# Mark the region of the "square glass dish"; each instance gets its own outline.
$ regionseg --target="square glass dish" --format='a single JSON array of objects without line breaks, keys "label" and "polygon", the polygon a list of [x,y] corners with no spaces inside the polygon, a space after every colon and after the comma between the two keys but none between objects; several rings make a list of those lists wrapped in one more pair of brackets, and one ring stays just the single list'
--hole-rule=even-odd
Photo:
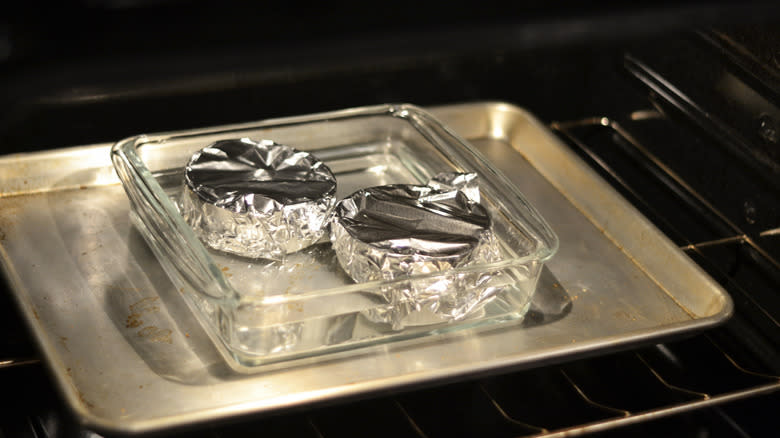
[{"label": "square glass dish", "polygon": [[[134,223],[197,318],[235,371],[256,372],[260,365],[333,353],[385,342],[398,341],[460,329],[490,325],[523,318],[528,308],[544,263],[558,250],[557,236],[512,183],[464,141],[422,109],[406,104],[366,107],[231,126],[128,138],[112,146],[112,161],[129,199]],[[218,140],[244,138],[271,140],[312,153],[330,167],[336,177],[338,200],[365,187],[390,184],[423,184],[439,172],[470,172],[478,174],[481,203],[491,215],[493,232],[499,244],[501,256],[499,261],[385,281],[356,283],[341,270],[329,242],[324,241],[287,256],[283,261],[245,258],[209,249],[200,241],[180,213],[179,203],[184,190],[184,167],[194,153]],[[376,312],[387,312],[390,305],[382,293],[390,288],[429,290],[445,287],[468,295],[473,276],[486,276],[499,293],[465,318],[454,321],[432,323],[423,315],[400,330],[365,317]]]}]

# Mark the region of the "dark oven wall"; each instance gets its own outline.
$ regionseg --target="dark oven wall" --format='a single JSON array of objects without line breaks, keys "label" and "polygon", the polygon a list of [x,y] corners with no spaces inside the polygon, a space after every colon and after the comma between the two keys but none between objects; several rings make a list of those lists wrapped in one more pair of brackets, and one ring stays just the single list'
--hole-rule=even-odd
[{"label": "dark oven wall", "polygon": [[[185,129],[390,102],[407,102],[423,106],[475,101],[505,101],[529,109],[731,293],[736,315],[724,326],[687,339],[528,370],[513,370],[394,393],[307,407],[269,418],[246,418],[173,433],[182,436],[311,436],[527,436],[567,431],[622,436],[771,436],[780,387],[780,301],[779,112],[780,80],[780,8],[773,2],[606,2],[588,6],[554,2],[532,2],[513,7],[480,5],[460,9],[401,2],[385,5],[215,5],[190,1],[69,1],[47,9],[35,4],[13,4],[0,22],[0,155],[112,141],[140,133]],[[0,401],[0,436],[90,436],[75,421],[60,399],[6,287],[0,295],[0,386],[6,389]]]},{"label": "dark oven wall", "polygon": [[0,143],[6,153],[109,141],[135,134],[262,119],[383,102],[409,102],[426,105],[478,100],[506,100],[523,106],[545,120],[567,120],[647,105],[644,95],[623,79],[622,58],[627,42],[646,40],[663,48],[661,36],[715,22],[743,22],[766,16],[777,8],[761,4],[682,2],[642,3],[630,7],[614,2],[578,7],[562,2],[531,2],[510,12],[493,6],[450,9],[405,2],[383,5],[299,7],[265,3],[262,7],[220,6],[194,1],[120,1],[98,0],[66,3],[44,9],[21,3],[0,25],[0,69],[4,115],[0,129]]}]

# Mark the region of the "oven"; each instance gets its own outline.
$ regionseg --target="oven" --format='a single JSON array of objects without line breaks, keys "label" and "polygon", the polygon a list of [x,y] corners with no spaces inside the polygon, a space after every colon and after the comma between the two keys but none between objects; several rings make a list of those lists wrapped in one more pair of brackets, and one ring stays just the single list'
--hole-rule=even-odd
[{"label": "oven", "polygon": [[[437,111],[453,111],[453,105],[504,102],[527,109],[730,294],[735,310],[726,323],[700,332],[553,359],[528,366],[506,366],[300,405],[268,413],[243,415],[160,431],[160,436],[205,437],[282,436],[311,437],[385,436],[392,437],[646,436],[774,437],[780,397],[780,162],[780,9],[771,2],[650,2],[580,6],[536,2],[514,7],[451,9],[403,2],[384,5],[215,5],[194,1],[106,1],[68,2],[44,11],[27,4],[14,5],[0,22],[0,74],[1,80],[0,151],[3,155],[112,142],[138,133],[181,130],[393,102],[408,102]],[[58,389],[8,285],[0,292],[0,437],[111,436],[83,426]]]}]

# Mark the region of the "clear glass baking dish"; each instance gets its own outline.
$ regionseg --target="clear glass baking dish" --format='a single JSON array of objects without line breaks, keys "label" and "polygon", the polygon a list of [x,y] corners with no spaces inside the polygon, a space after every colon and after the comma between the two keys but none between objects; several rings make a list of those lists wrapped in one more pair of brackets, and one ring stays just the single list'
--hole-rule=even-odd
[{"label": "clear glass baking dish", "polygon": [[[426,112],[409,104],[365,107],[223,127],[134,137],[119,142],[112,147],[112,160],[131,204],[131,218],[192,310],[235,371],[255,372],[260,365],[321,355],[381,343],[432,335],[454,330],[490,325],[522,318],[529,307],[544,262],[554,255],[559,243],[555,234],[521,192],[470,146]],[[475,172],[479,177],[482,202],[493,218],[493,230],[501,246],[501,261],[400,279],[357,284],[342,271],[326,241],[277,261],[244,258],[208,249],[201,243],[179,213],[178,202],[184,189],[183,168],[193,153],[218,140],[242,137],[268,139],[313,153],[333,170],[338,182],[337,197],[342,198],[361,188],[394,183],[423,184],[437,172]],[[387,310],[381,290],[401,284],[429,287],[444,283],[456,285],[475,273],[491,273],[492,282],[502,290],[479,310],[459,321],[408,326],[399,331],[364,318],[368,312]]]}]

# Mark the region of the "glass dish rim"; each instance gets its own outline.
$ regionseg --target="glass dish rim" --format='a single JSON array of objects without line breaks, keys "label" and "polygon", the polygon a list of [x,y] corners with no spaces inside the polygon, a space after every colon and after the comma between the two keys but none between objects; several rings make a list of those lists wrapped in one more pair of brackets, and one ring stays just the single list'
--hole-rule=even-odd
[{"label": "glass dish rim", "polygon": [[[172,131],[128,137],[114,144],[111,149],[112,162],[123,186],[133,185],[140,190],[145,200],[164,213],[160,216],[168,221],[167,225],[181,237],[201,268],[218,292],[211,294],[198,288],[193,291],[215,304],[235,306],[241,296],[219,268],[204,245],[185,221],[174,203],[162,188],[154,175],[138,153],[138,148],[145,145],[160,144],[172,139],[184,140],[205,135],[220,135],[234,132],[292,126],[325,121],[377,116],[389,116],[407,121],[410,125],[438,150],[448,151],[445,156],[452,164],[462,169],[478,167],[480,173],[486,173],[505,191],[502,197],[520,204],[527,211],[520,218],[509,216],[507,207],[500,199],[497,209],[506,215],[515,226],[519,220],[535,247],[529,254],[508,258],[495,262],[400,278],[391,281],[380,280],[287,295],[282,298],[273,295],[254,302],[260,305],[275,305],[321,296],[317,292],[328,294],[356,292],[396,282],[439,277],[457,273],[501,269],[536,261],[542,263],[550,259],[556,252],[559,244],[557,236],[544,219],[519,190],[507,177],[495,169],[491,163],[456,133],[444,125],[423,109],[407,103],[364,106],[288,117],[264,119],[259,121],[186,130]],[[449,136],[449,142],[442,139],[437,135]],[[473,162],[463,163],[467,158],[473,158]],[[192,285],[192,281],[185,278],[185,283]],[[126,169],[134,174],[128,175]]]}]

